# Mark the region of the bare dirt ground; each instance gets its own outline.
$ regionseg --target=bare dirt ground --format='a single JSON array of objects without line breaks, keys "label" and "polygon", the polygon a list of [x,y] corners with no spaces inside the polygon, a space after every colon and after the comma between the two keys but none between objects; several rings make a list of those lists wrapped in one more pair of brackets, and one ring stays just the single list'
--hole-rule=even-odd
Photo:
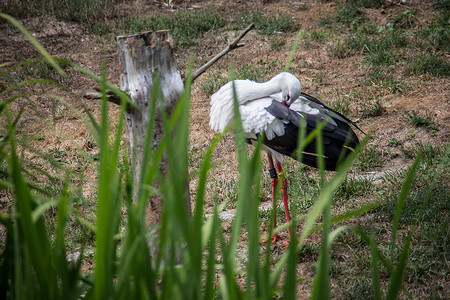
[{"label": "bare dirt ground", "polygon": [[[449,132],[449,88],[447,79],[424,75],[405,79],[409,88],[401,93],[379,95],[387,111],[381,116],[354,120],[366,132],[373,131],[373,139],[384,148],[393,137],[407,144],[410,140],[437,143],[447,140]],[[45,94],[53,94],[63,97],[78,109],[83,102],[95,116],[99,111],[99,103],[83,99],[83,94],[94,89],[93,81],[70,70],[68,76],[59,80],[71,90],[63,95],[59,89],[47,87],[43,96],[31,98],[19,128],[31,136],[38,134],[45,135],[35,143],[39,150],[60,148],[66,150],[68,143],[74,143],[83,149],[92,137],[82,125],[82,120],[61,104],[57,104],[55,126],[49,126],[52,106]],[[116,48],[114,36],[100,37],[90,34],[83,24],[60,21],[51,16],[20,20],[52,55],[67,59],[97,74],[101,73],[102,63],[106,63],[109,81],[118,86],[119,75]],[[289,69],[301,80],[304,92],[311,94],[328,104],[343,97],[360,84],[366,74],[360,63],[362,58],[357,56],[341,59],[331,58],[325,47],[332,41],[305,47],[300,46]],[[271,49],[267,37],[252,31],[244,39],[246,46],[231,52],[199,78],[193,85],[191,119],[191,148],[193,153],[200,153],[216,134],[209,129],[209,96],[199,88],[206,80],[210,80],[207,74],[218,71],[226,75],[231,63],[236,67],[250,63],[278,61],[282,67],[287,60],[295,34],[278,34],[286,40],[286,45],[279,50]],[[223,12],[225,16],[237,10],[259,10],[274,14],[288,11],[305,31],[315,29],[320,18],[333,13],[336,8],[336,3],[284,1],[270,1],[266,4],[243,1],[174,1],[169,7],[157,1],[137,1],[131,3],[121,4],[128,14],[144,15],[158,9],[164,13],[178,9],[210,9]],[[194,53],[197,67],[225,48],[226,43],[237,33],[229,32],[213,37],[207,35],[188,49],[178,49],[177,54],[181,71],[186,71],[189,58]],[[0,40],[0,56],[2,62],[13,62],[35,57],[38,53],[17,30],[11,29]],[[418,1],[408,1],[408,6],[392,5],[382,10],[369,10],[368,16],[382,25],[388,22],[390,16],[400,13],[406,7],[421,11],[421,21],[426,22],[432,15],[431,4]],[[216,170],[215,178],[236,176],[235,155],[232,144],[232,138],[226,138],[215,152],[221,162]],[[413,110],[434,115],[439,130],[434,134],[422,128],[411,129],[401,118],[402,112]],[[388,170],[406,165],[408,160],[400,154],[394,159],[387,160],[383,168]],[[111,124],[115,123],[114,117],[118,108],[111,104]],[[46,122],[34,122],[37,118]]]},{"label": "bare dirt ground", "polygon": [[[94,116],[99,117],[101,103],[84,99],[83,95],[96,87],[92,81],[72,70],[67,70],[69,76],[58,79],[70,90],[63,92],[57,87],[41,86],[38,95],[14,104],[13,109],[18,110],[24,103],[28,104],[18,127],[18,132],[28,137],[30,144],[44,153],[53,153],[57,151],[87,179],[96,179],[96,166],[88,165],[79,154],[79,148],[94,155],[96,147],[92,145],[93,138],[79,116],[65,105],[57,101],[53,102],[49,94],[59,96],[76,108],[87,106]],[[365,118],[354,118],[359,127],[366,132],[372,132],[372,141],[388,152],[393,152],[389,142],[395,137],[400,143],[399,147],[407,148],[410,144],[419,142],[440,145],[448,141],[450,130],[450,89],[448,79],[424,75],[403,78],[408,87],[400,93],[373,94],[381,99],[386,110],[381,116]],[[38,17],[20,20],[24,25],[52,55],[67,59],[97,74],[101,74],[102,63],[106,64],[109,82],[119,86],[119,75],[116,43],[113,36],[97,36],[90,33],[83,24],[61,21],[51,17]],[[206,148],[216,135],[209,129],[209,95],[200,88],[209,79],[208,75],[218,71],[226,75],[231,63],[236,67],[250,63],[278,61],[282,67],[287,60],[296,33],[278,33],[287,43],[278,50],[273,50],[267,37],[252,31],[244,39],[246,46],[231,52],[211,68],[194,83],[192,89],[190,151],[192,155],[192,171],[194,175]],[[303,91],[314,96],[328,104],[338,100],[360,85],[367,74],[361,64],[362,56],[358,55],[341,59],[332,58],[327,51],[328,41],[307,46],[300,45],[289,70],[302,81]],[[151,15],[155,10],[164,13],[181,9],[210,9],[226,16],[238,11],[257,9],[269,14],[288,13],[307,32],[316,28],[319,19],[335,11],[337,3],[313,1],[254,1],[172,1],[170,6],[164,5],[162,1],[139,1],[121,3],[122,15]],[[232,135],[228,135],[220,143],[214,155],[214,165],[209,182],[208,195],[209,207],[213,206],[213,196],[217,194],[224,199],[231,192],[238,177],[236,157]],[[226,47],[227,40],[232,40],[237,32],[231,31],[211,36],[207,34],[192,46],[176,51],[181,70],[185,73],[190,56],[194,53],[196,68]],[[3,24],[0,40],[0,63],[20,61],[36,57],[38,53],[18,31]],[[405,8],[415,9],[420,16],[420,22],[428,22],[433,15],[430,1],[411,0],[405,6],[394,4],[382,9],[367,11],[368,18],[385,25],[391,16],[401,13]],[[433,114],[438,130],[433,133],[424,128],[414,128],[401,118],[403,112],[413,110]],[[401,151],[396,151],[396,155],[387,156],[383,166],[372,171],[380,172],[405,168],[412,161]],[[117,122],[118,108],[111,104],[109,122],[114,127]],[[95,190],[88,181],[82,192],[85,197],[90,198]],[[300,285],[298,293],[304,298],[308,297],[309,285]],[[312,270],[302,268],[303,263],[299,263],[299,273],[312,274]],[[195,194],[196,178],[191,181],[191,191]],[[391,70],[397,76],[401,76],[400,71]],[[4,198],[1,203],[4,209],[7,201]],[[361,99],[357,102],[362,103],[366,99]]]}]

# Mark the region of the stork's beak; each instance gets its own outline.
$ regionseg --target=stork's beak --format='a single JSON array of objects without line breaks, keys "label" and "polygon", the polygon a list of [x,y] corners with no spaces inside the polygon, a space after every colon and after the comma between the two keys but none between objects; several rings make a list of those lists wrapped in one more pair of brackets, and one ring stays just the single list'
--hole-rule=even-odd
[{"label": "stork's beak", "polygon": [[288,94],[285,99],[282,100],[282,104],[288,107],[289,107],[291,103],[290,98],[290,97]]},{"label": "stork's beak", "polygon": [[283,92],[282,99],[282,104],[288,107],[289,107],[291,103],[290,102],[291,97],[290,96],[288,92],[285,95]]}]

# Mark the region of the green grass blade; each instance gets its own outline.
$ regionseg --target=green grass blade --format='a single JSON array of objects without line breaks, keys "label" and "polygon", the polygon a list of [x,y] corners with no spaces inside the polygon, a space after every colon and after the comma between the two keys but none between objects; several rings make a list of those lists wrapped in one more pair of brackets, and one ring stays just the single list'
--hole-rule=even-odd
[{"label": "green grass blade", "polygon": [[70,299],[78,299],[80,293],[78,290],[78,281],[81,265],[81,261],[70,267],[66,257],[65,231],[68,215],[68,183],[69,178],[67,177],[65,182],[66,182],[60,199],[58,204],[56,237],[54,245],[55,261],[55,266],[62,285],[61,294],[65,295],[65,298]]},{"label": "green grass blade", "polygon": [[[11,172],[11,179],[14,186],[14,191],[16,196],[16,200],[17,211],[20,216],[18,221],[20,229],[20,233],[16,236],[15,240],[23,239],[25,256],[29,257],[30,261],[25,270],[24,276],[33,276],[30,274],[36,274],[34,280],[37,280],[38,286],[38,292],[41,296],[45,295],[50,299],[56,297],[57,289],[55,275],[51,259],[50,243],[42,217],[34,221],[32,217],[33,211],[36,205],[27,185],[21,173],[21,169],[18,157],[16,151],[16,146],[13,127],[9,117],[9,112],[7,112],[9,127],[9,132],[11,151],[11,155],[9,161]],[[18,260],[20,256],[16,256]],[[17,252],[16,255],[21,255]]]},{"label": "green grass blade", "polygon": [[38,83],[42,83],[47,84],[54,85],[64,90],[68,90],[66,87],[59,83],[53,80],[47,79],[37,78],[39,79],[32,79],[21,82],[4,90],[0,92],[0,96],[2,94],[6,94],[12,91],[14,91],[26,86]]},{"label": "green grass blade", "polygon": [[309,211],[304,228],[302,234],[300,238],[300,244],[302,244],[305,238],[309,235],[312,228],[320,213],[324,208],[327,203],[327,201],[331,196],[345,176],[351,165],[358,154],[367,142],[368,138],[367,135],[360,143],[356,148],[346,159],[340,166],[334,177],[327,184],[323,186],[319,195],[314,205]]},{"label": "green grass blade", "polygon": [[395,247],[395,243],[400,220],[404,205],[411,186],[419,163],[422,158],[422,153],[419,153],[411,166],[408,171],[407,176],[403,184],[402,189],[398,198],[396,205],[395,213],[393,219],[392,227],[391,242],[391,247],[390,251],[391,255],[391,262],[393,259]]},{"label": "green grass blade", "polygon": [[[354,217],[360,216],[386,203],[384,202],[386,201],[377,201],[379,202],[370,203],[368,204],[350,211],[344,212],[343,214],[332,217],[331,221],[331,225],[334,225],[342,222]],[[312,228],[309,234],[315,233],[316,232],[322,230],[323,226],[323,224],[318,224]],[[305,216],[303,216],[295,219],[297,222],[301,220],[301,218],[305,218]],[[340,232],[336,232],[337,235]]]},{"label": "green grass blade", "polygon": [[[335,175],[327,184],[323,186],[319,195],[313,206],[310,209],[307,215],[304,227],[301,235],[299,239],[298,247],[302,247],[305,238],[315,231],[314,226],[315,222],[319,216],[327,202],[330,196],[339,185],[344,178],[351,165],[356,157],[366,144],[370,136],[366,136],[354,150],[341,164]],[[287,260],[287,256],[285,253],[279,260],[273,270],[270,277],[270,286],[275,286],[281,275],[282,269]]]},{"label": "green grass blade", "polygon": [[390,279],[389,287],[386,296],[386,300],[391,300],[398,299],[398,296],[403,285],[403,274],[405,270],[411,241],[413,236],[412,231],[408,232],[407,240],[403,248],[396,266],[392,275]]},{"label": "green grass blade", "polygon": [[[148,184],[152,184],[153,179],[154,178],[150,175],[155,173],[149,171],[150,169],[149,165],[143,162],[151,161],[151,157],[154,156],[152,150],[156,111],[156,107],[158,99],[162,96],[159,83],[159,76],[156,70],[153,79],[153,83],[149,106],[148,109],[148,121],[146,131],[146,135],[143,142],[142,165],[141,170],[132,170],[132,174],[140,174],[139,188],[138,197],[140,205],[144,206],[147,202],[148,196],[148,191],[146,191],[141,188]],[[133,153],[133,158],[138,153]],[[134,166],[134,163],[131,165]]]},{"label": "green grass blade", "polygon": [[368,212],[385,204],[387,202],[383,200],[384,201],[379,201],[367,204],[357,208],[356,209],[347,211],[340,215],[336,216],[332,218],[332,225],[336,224],[354,217],[363,215],[364,214]]},{"label": "green grass blade", "polygon": [[[194,212],[194,232],[199,232],[201,229],[203,217],[203,211],[205,199],[205,193],[207,177],[207,173],[211,167],[211,160],[213,152],[219,141],[223,138],[224,134],[218,134],[211,143],[206,152],[200,170],[197,188],[196,193],[196,198]],[[205,246],[202,242],[202,248]]]},{"label": "green grass blade", "polygon": [[370,244],[369,242],[371,254],[371,263],[372,279],[373,295],[375,300],[381,300],[382,298],[381,286],[380,277],[380,273],[378,263],[378,258],[377,251],[378,249],[375,241],[373,228],[372,228],[370,239]]},{"label": "green grass blade", "polygon": [[[381,262],[388,272],[390,275],[392,272],[393,268],[388,258],[385,256],[383,254],[377,247],[373,247],[375,248],[371,248],[371,252],[377,256],[377,260]],[[370,236],[359,228],[355,227],[352,227],[352,230],[359,235],[364,242],[369,245],[371,244],[371,240]]]},{"label": "green grass blade", "polygon": [[238,161],[240,177],[239,182],[239,188],[235,219],[234,217],[231,234],[228,244],[222,241],[222,246],[224,270],[224,275],[221,279],[221,284],[222,292],[224,292],[224,286],[230,294],[230,297],[238,297],[238,290],[235,278],[235,255],[243,221],[243,214],[245,210],[245,204],[244,202],[251,193],[250,189],[251,183],[251,174],[247,172],[249,171],[246,144],[240,116],[236,99],[236,92],[233,87],[234,101],[234,121],[231,126],[234,130],[235,140],[238,156]]},{"label": "green grass blade", "polygon": [[259,229],[259,212],[258,207],[259,203],[260,183],[261,172],[260,167],[261,157],[262,134],[259,138],[249,162],[249,172],[253,175],[250,184],[250,193],[247,197],[247,199],[243,199],[246,206],[246,218],[248,242],[247,257],[247,288],[246,286],[247,293],[253,291],[253,286],[256,286],[256,297],[262,296],[261,281],[260,256]]},{"label": "green grass blade", "polygon": [[[316,269],[316,274],[314,278],[311,295],[311,299],[330,299],[331,292],[329,270],[331,261],[330,258],[330,240],[329,235],[331,223],[331,202],[334,190],[333,188],[328,194],[323,197],[324,204],[322,212],[323,218],[323,225],[321,247]],[[320,186],[323,187],[325,179],[324,175],[325,163],[323,155],[323,150],[322,135],[318,134],[316,138],[318,153],[318,164],[320,176]],[[338,174],[333,178],[336,178],[340,173],[344,173],[347,171],[342,169],[337,172]]]},{"label": "green grass blade", "polygon": [[[117,166],[118,162],[114,154],[117,150],[111,153],[109,141],[108,110],[106,100],[104,96],[102,100],[101,121],[101,127],[99,137],[100,158],[98,186],[97,220],[96,224],[97,228],[96,233],[95,276],[94,297],[97,299],[105,299],[111,297],[114,293],[113,285],[114,271],[112,262],[115,257],[115,237],[118,227],[118,209],[120,208],[117,187],[119,187],[118,183]],[[102,93],[105,94],[105,85],[102,83]],[[103,76],[103,82],[107,82],[105,73]],[[114,144],[117,148],[118,143]]]},{"label": "green grass blade", "polygon": [[[283,299],[296,299],[297,281],[297,262],[298,258],[297,243],[297,238],[295,234],[292,234],[291,238],[289,242],[285,278],[283,290]],[[295,232],[296,228],[296,224],[295,219],[290,226],[291,232]]]},{"label": "green grass blade", "polygon": [[208,248],[208,253],[206,271],[206,275],[203,295],[203,299],[207,300],[208,299],[212,299],[215,291],[214,288],[214,279],[216,275],[215,265],[216,259],[216,241],[220,226],[220,219],[218,215],[218,209],[216,204],[214,208],[214,213],[211,218],[211,227],[210,234],[208,240],[209,245]]},{"label": "green grass blade", "polygon": [[290,66],[294,58],[296,52],[298,48],[299,41],[304,37],[305,33],[305,32],[302,28],[297,34],[291,47],[290,53],[285,66],[283,70],[287,72],[290,68]]},{"label": "green grass blade", "polygon": [[348,229],[348,227],[346,226],[341,226],[331,231],[328,235],[328,243],[331,245],[335,238],[344,231]]}]

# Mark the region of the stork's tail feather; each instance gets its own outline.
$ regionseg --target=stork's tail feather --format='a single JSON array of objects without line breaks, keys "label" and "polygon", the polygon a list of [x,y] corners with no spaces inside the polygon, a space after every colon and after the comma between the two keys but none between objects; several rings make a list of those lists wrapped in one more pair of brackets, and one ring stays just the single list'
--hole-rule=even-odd
[{"label": "stork's tail feather", "polygon": [[365,133],[359,126],[342,114],[338,112],[333,110],[329,107],[317,99],[307,94],[303,93],[302,92],[301,97],[303,97],[310,101],[320,105],[327,109],[335,115],[334,117],[336,118],[337,117],[343,121],[349,124],[351,124],[362,133],[365,134]]}]

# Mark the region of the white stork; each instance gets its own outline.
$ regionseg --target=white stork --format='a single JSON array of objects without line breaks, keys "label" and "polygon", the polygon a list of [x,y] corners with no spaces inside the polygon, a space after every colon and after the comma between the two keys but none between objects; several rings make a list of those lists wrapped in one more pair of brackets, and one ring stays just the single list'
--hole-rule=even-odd
[{"label": "white stork", "polygon": [[[325,121],[321,134],[323,145],[323,158],[326,170],[335,170],[339,161],[346,157],[359,142],[358,137],[349,125],[352,124],[360,130],[354,123],[344,116],[334,111],[316,99],[301,92],[301,83],[293,74],[286,72],[282,72],[266,82],[260,83],[248,80],[235,80],[227,83],[211,96],[210,126],[214,131],[223,132],[233,119],[234,115],[233,88],[236,93],[243,129],[249,142],[256,142],[259,134],[264,134],[263,144],[268,156],[269,168],[269,173],[271,177],[273,206],[276,206],[275,189],[279,175],[282,181],[282,193],[287,223],[290,221],[287,193],[287,183],[282,171],[281,160],[281,154],[297,159],[295,152],[299,144],[299,126],[306,125],[306,136],[317,127],[320,122]],[[301,162],[313,167],[318,167],[316,143],[316,138],[302,150]],[[272,239],[273,243],[281,237],[274,235]],[[275,158],[277,173],[272,157]],[[272,226],[276,227],[276,217]],[[289,241],[291,236],[289,227]]]}]

